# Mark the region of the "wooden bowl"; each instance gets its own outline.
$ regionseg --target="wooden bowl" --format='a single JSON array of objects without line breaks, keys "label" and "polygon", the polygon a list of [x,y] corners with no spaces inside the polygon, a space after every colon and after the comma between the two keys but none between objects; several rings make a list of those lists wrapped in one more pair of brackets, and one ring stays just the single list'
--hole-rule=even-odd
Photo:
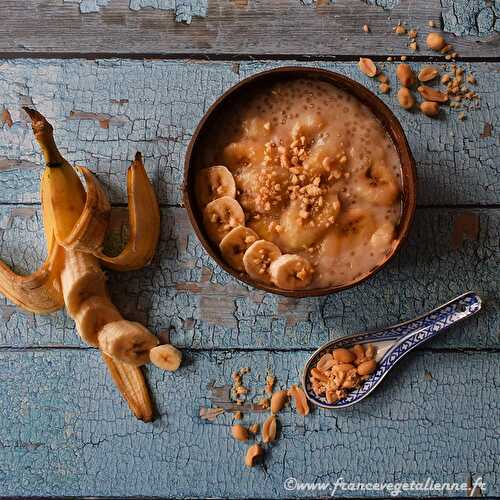
[{"label": "wooden bowl", "polygon": [[[382,269],[395,255],[407,237],[413,220],[416,206],[416,181],[415,162],[402,127],[398,120],[388,107],[375,95],[361,84],[342,75],[323,69],[300,67],[281,67],[253,75],[241,81],[226,92],[210,107],[201,120],[195,131],[188,147],[185,159],[183,191],[184,204],[195,232],[206,251],[223,269],[241,281],[264,291],[295,298],[327,295],[352,287],[366,280]],[[194,192],[195,179],[198,171],[203,165],[196,159],[200,157],[200,145],[210,132],[210,128],[216,123],[222,109],[231,104],[235,98],[256,87],[291,78],[303,77],[317,79],[329,82],[353,95],[369,108],[386,129],[396,147],[400,158],[402,170],[402,213],[398,231],[397,242],[384,262],[380,265],[352,282],[340,285],[317,289],[295,290],[285,290],[259,282],[251,278],[245,273],[234,270],[223,260],[217,245],[211,243],[205,232],[202,220],[202,214],[197,205]]]}]

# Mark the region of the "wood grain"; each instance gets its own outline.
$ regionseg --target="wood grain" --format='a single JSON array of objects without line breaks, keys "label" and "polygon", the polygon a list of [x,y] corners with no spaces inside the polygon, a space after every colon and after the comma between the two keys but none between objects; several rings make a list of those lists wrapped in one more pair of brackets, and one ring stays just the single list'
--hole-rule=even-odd
[{"label": "wood grain", "polygon": [[[408,243],[392,263],[369,281],[353,289],[323,298],[293,300],[264,293],[243,285],[221,270],[206,254],[196,239],[182,208],[171,207],[162,209],[162,233],[157,255],[151,267],[132,273],[110,273],[110,288],[115,302],[127,318],[145,323],[155,332],[169,331],[173,344],[198,349],[241,348],[275,349],[316,348],[327,339],[395,324],[423,313],[468,290],[478,291],[485,300],[485,309],[478,316],[440,336],[426,347],[437,348],[486,348],[499,346],[498,285],[500,276],[495,261],[498,257],[498,241],[500,234],[500,209],[418,209],[414,226]],[[2,298],[0,302],[0,346],[20,347],[39,346],[85,346],[76,335],[73,322],[63,312],[48,316],[37,316],[21,312]],[[0,209],[0,257],[20,271],[34,269],[43,258],[44,250],[39,207],[4,207]],[[125,208],[114,209],[111,240],[118,250],[126,230],[127,212]],[[474,220],[479,232],[471,233],[465,220]]]},{"label": "wood grain", "polygon": [[[174,55],[198,55],[202,56],[241,54],[267,56],[283,55],[332,57],[368,55],[413,54],[408,48],[408,37],[395,35],[392,30],[399,20],[419,30],[419,55],[433,55],[425,49],[425,36],[429,30],[427,23],[432,19],[439,25],[442,13],[445,13],[446,28],[455,33],[474,33],[474,26],[478,36],[458,37],[448,34],[448,38],[461,56],[488,58],[498,57],[500,44],[496,26],[483,20],[481,9],[472,12],[458,8],[454,13],[449,7],[443,9],[441,0],[423,0],[384,2],[394,6],[391,10],[353,0],[340,0],[305,4],[300,0],[253,0],[249,2],[214,0],[208,2],[208,10],[205,17],[194,17],[189,26],[175,21],[174,2],[169,2],[168,10],[148,9],[130,10],[128,0],[101,1],[105,6],[98,12],[82,14],[77,3],[63,3],[59,0],[2,0],[0,10],[0,53],[30,54],[35,53],[56,54],[155,54],[170,57]],[[190,6],[200,4],[199,0],[191,0],[180,3],[190,12]],[[362,26],[369,23],[371,33],[363,33]],[[176,20],[186,21],[191,18],[182,14]],[[194,12],[203,15],[203,9]],[[477,4],[487,2],[467,2]]]},{"label": "wood grain", "polygon": [[[0,129],[0,203],[32,203],[38,201],[41,156],[20,105],[34,105],[51,120],[56,128],[56,139],[68,160],[92,169],[108,187],[112,202],[126,202],[125,173],[136,151],[144,152],[146,166],[153,178],[162,204],[177,205],[181,202],[180,188],[185,150],[198,121],[218,96],[241,79],[254,73],[280,65],[297,64],[292,61],[273,63],[257,62],[227,63],[219,62],[197,63],[183,61],[69,60],[0,61],[0,106],[9,110],[14,123],[10,129],[5,123]],[[391,95],[379,95],[399,118],[406,132],[417,163],[419,205],[484,205],[497,204],[500,197],[496,160],[500,155],[500,144],[498,140],[499,118],[496,108],[500,93],[498,64],[485,63],[463,64],[464,68],[477,76],[476,88],[481,97],[479,109],[468,111],[466,121],[459,121],[457,111],[446,109],[441,120],[434,120],[416,112],[408,112],[399,107],[394,96],[397,90],[394,63],[384,63],[379,66],[389,75],[393,88]],[[333,70],[360,81],[378,94],[378,82],[365,77],[353,63],[313,62],[309,64]],[[442,72],[450,69],[450,64],[439,65]],[[490,134],[483,134],[487,126]]]},{"label": "wood grain", "polygon": [[[275,354],[266,352],[241,353],[225,351],[211,353],[185,351],[185,364],[175,375],[150,367],[148,376],[161,418],[153,424],[145,424],[133,419],[114,388],[96,351],[61,350],[56,351],[0,352],[0,376],[5,404],[0,407],[2,434],[0,441],[0,490],[3,495],[146,496],[177,498],[265,498],[302,497],[304,493],[284,491],[283,482],[288,477],[310,482],[334,482],[338,477],[348,481],[424,481],[429,477],[438,482],[466,482],[469,473],[482,477],[487,486],[484,494],[493,498],[500,494],[496,461],[500,451],[497,430],[500,395],[500,382],[495,353],[411,353],[370,398],[351,409],[335,412],[316,410],[304,419],[288,408],[280,414],[281,438],[267,450],[265,466],[249,470],[243,467],[244,444],[230,438],[231,415],[222,415],[213,422],[199,419],[199,408],[210,404],[207,383],[228,384],[232,371],[246,366],[252,368],[245,384],[253,389],[251,397],[260,396],[268,368],[277,375],[279,388],[295,383],[307,353],[302,351]],[[245,415],[244,424],[265,419],[264,414]],[[366,492],[343,492],[348,498],[374,494]]]}]

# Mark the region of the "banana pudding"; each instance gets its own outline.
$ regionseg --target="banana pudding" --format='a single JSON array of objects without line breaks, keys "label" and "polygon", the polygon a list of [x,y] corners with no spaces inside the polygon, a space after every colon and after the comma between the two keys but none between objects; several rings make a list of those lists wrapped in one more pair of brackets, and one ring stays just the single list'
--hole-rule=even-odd
[{"label": "banana pudding", "polygon": [[239,98],[225,110],[201,147],[201,163],[206,166],[198,172],[195,188],[207,237],[218,246],[224,259],[235,270],[245,272],[253,279],[287,290],[322,288],[354,282],[382,264],[390,254],[396,243],[397,229],[401,214],[401,164],[395,145],[372,111],[352,95],[328,82],[310,78],[292,78],[266,87],[261,86]]}]

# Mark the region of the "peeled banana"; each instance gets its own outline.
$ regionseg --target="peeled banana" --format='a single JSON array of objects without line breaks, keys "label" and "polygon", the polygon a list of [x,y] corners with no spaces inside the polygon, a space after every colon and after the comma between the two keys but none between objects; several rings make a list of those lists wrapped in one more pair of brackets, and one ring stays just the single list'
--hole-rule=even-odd
[{"label": "peeled banana", "polygon": [[158,338],[153,335],[140,323],[123,320],[112,322],[105,324],[98,334],[98,338],[99,346],[102,351],[116,359],[135,366],[140,366],[149,362],[150,350],[154,347],[158,345]]},{"label": "peeled banana", "polygon": [[138,152],[128,171],[127,183],[128,187],[129,213],[129,226],[130,234],[128,243],[120,254],[115,257],[108,257],[101,250],[95,253],[106,267],[119,271],[129,271],[139,269],[149,264],[155,254],[160,234],[160,210],[154,189],[147,175],[142,159],[142,155]]},{"label": "peeled banana", "polygon": [[75,317],[86,300],[94,296],[107,296],[106,279],[103,271],[101,270],[98,259],[91,255],[76,251],[66,251],[66,255],[64,267],[61,273],[61,281],[66,309],[71,317]]},{"label": "peeled banana", "polygon": [[[158,345],[158,339],[139,323],[126,321],[111,301],[106,285],[106,277],[101,268],[101,261],[112,268],[123,271],[143,267],[152,259],[158,243],[160,227],[160,215],[155,193],[145,171],[139,152],[128,171],[128,185],[130,212],[130,239],[122,253],[114,258],[106,257],[101,250],[109,222],[110,205],[105,192],[91,172],[83,167],[79,168],[87,184],[86,192],[77,172],[62,156],[57,148],[50,123],[36,110],[24,108],[31,119],[35,137],[42,150],[46,165],[41,182],[41,199],[48,258],[38,271],[28,276],[19,276],[0,261],[0,292],[24,309],[37,313],[49,313],[65,306],[69,315],[75,320],[78,332],[85,342],[101,349],[103,358],[115,383],[137,418],[147,421],[154,419],[151,399],[142,372],[137,366],[150,361],[150,351]],[[161,346],[152,356],[159,367],[170,370],[178,369],[181,353],[171,346]]]}]

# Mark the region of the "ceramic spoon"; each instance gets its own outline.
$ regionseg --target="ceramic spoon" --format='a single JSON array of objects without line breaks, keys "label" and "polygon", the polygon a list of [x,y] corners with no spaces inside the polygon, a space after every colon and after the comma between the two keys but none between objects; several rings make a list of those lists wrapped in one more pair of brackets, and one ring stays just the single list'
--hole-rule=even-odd
[{"label": "ceramic spoon", "polygon": [[[313,353],[306,363],[302,377],[302,384],[309,400],[318,406],[331,409],[345,408],[359,402],[370,394],[374,390],[393,367],[411,350],[429,340],[456,323],[477,313],[481,308],[481,299],[475,292],[469,292],[462,295],[424,315],[412,320],[374,332],[368,332],[340,338],[326,343]],[[377,369],[365,382],[361,387],[348,393],[347,397],[334,403],[328,403],[324,396],[317,397],[312,389],[309,379],[309,372],[324,354],[340,347],[351,347],[356,344],[367,344],[372,343],[377,349],[376,359],[378,364]]]}]

